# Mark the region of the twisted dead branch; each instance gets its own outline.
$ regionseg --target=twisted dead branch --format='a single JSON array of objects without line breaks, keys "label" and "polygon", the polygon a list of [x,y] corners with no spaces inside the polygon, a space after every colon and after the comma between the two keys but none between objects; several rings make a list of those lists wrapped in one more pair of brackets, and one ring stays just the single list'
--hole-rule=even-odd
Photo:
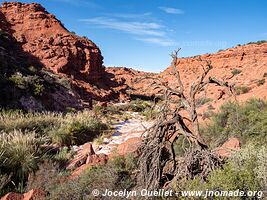
[{"label": "twisted dead branch", "polygon": [[[193,160],[197,160],[199,155],[203,155],[204,151],[208,158],[206,159],[202,159],[205,167],[203,173],[205,176],[205,171],[209,171],[217,164],[217,160],[213,155],[208,153],[208,147],[200,133],[198,117],[196,107],[196,95],[205,87],[210,84],[214,84],[220,86],[229,88],[232,94],[233,89],[230,84],[222,80],[220,80],[214,77],[207,77],[208,73],[212,70],[212,65],[210,61],[200,61],[205,63],[201,65],[203,72],[195,81],[191,83],[188,93],[185,92],[185,88],[178,69],[179,62],[177,57],[180,50],[179,48],[178,50],[171,54],[172,60],[171,65],[173,69],[174,75],[178,83],[177,87],[169,87],[167,83],[157,84],[157,87],[162,89],[164,92],[164,103],[161,109],[161,113],[158,117],[155,123],[151,128],[147,130],[147,135],[145,139],[144,144],[141,148],[142,153],[139,159],[139,165],[140,173],[139,180],[142,187],[151,190],[157,189],[161,187],[163,183],[162,182],[163,169],[166,163],[171,160],[173,164],[172,171],[174,173],[179,173],[173,176],[178,177],[182,170],[181,166],[177,168],[177,163],[174,148],[174,143],[181,134],[190,141],[191,146],[194,146],[194,152],[202,152],[202,153],[196,153],[191,155],[192,162],[187,160],[189,165],[182,165],[188,169],[183,169],[187,174],[191,173],[189,169],[191,164],[194,163]],[[179,101],[174,110],[170,107],[172,97],[178,97],[180,101]],[[182,110],[186,111],[188,118],[180,114]],[[185,122],[185,120],[189,122],[189,124]]]}]

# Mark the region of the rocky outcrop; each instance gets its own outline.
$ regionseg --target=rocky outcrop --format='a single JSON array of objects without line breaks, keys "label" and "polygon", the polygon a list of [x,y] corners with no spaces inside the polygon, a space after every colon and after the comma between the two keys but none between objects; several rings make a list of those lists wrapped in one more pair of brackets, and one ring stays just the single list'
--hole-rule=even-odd
[{"label": "rocky outcrop", "polygon": [[[266,84],[258,84],[260,80],[265,79],[264,75],[267,71],[267,43],[263,43],[261,44],[250,44],[241,46],[241,45],[231,48],[212,54],[205,54],[200,57],[183,58],[179,59],[179,65],[177,66],[180,70],[181,76],[186,86],[189,86],[190,82],[196,79],[198,75],[202,73],[201,61],[199,61],[199,58],[202,60],[210,60],[212,64],[213,68],[210,72],[210,75],[223,79],[237,86],[245,86],[250,88],[250,91],[246,94],[240,95],[239,99],[246,98],[248,96],[252,96],[266,98],[267,94]],[[225,100],[228,95],[222,96],[222,88],[218,87],[210,87],[207,92],[210,94],[212,99],[216,100],[220,99]],[[170,67],[159,75],[170,84],[169,85],[177,83],[174,77],[172,68]]]},{"label": "rocky outcrop", "polygon": [[142,145],[142,139],[139,137],[133,137],[135,138],[131,138],[127,140],[121,144],[118,145],[116,153],[119,155],[126,155],[130,153],[133,153],[138,155],[141,152],[138,152],[139,147]]},{"label": "rocky outcrop", "polygon": [[103,58],[99,49],[93,42],[86,38],[82,38],[70,33],[54,15],[48,13],[41,5],[36,3],[28,4],[17,2],[10,3],[4,2],[0,10],[4,15],[9,27],[9,31],[22,46],[23,50],[29,53],[39,59],[43,66],[51,70],[55,73],[60,73],[72,76],[76,79],[82,79],[88,81],[97,81],[104,74],[104,68],[102,65]]},{"label": "rocky outcrop", "polygon": [[[15,2],[4,2],[0,8],[0,56],[5,58],[0,60],[0,64],[8,68],[10,73],[3,72],[5,80],[9,81],[11,76],[18,72],[19,78],[29,81],[29,74],[33,80],[38,76],[39,85],[40,81],[45,88],[41,88],[42,95],[33,95],[35,82],[31,87],[33,91],[29,92],[15,92],[19,95],[9,98],[2,103],[0,99],[0,106],[20,108],[31,111],[52,110],[65,110],[68,108],[82,109],[83,108],[91,108],[93,100],[102,102],[105,101],[116,100],[124,90],[125,86],[121,86],[122,84],[110,79],[103,65],[103,58],[100,50],[92,41],[85,37],[80,37],[68,31],[58,19],[53,15],[47,12],[40,4],[34,3],[30,4]],[[5,86],[2,93],[7,93],[11,91],[10,87]],[[5,34],[8,35],[9,39],[7,42]],[[15,101],[10,101],[11,98]]]},{"label": "rocky outcrop", "polygon": [[70,178],[71,179],[75,178],[80,175],[83,171],[93,166],[102,165],[106,164],[108,160],[108,156],[104,154],[96,154],[91,143],[86,143],[79,147],[79,148],[75,156],[68,164],[66,168],[66,169],[70,170],[74,170],[71,175]]},{"label": "rocky outcrop", "polygon": [[108,74],[108,77],[116,83],[120,84],[119,90],[121,91],[125,91],[125,93],[121,93],[119,98],[122,102],[130,98],[148,98],[156,94],[157,91],[150,87],[155,81],[150,78],[155,77],[158,75],[155,73],[146,72],[135,70],[130,68],[122,67],[107,67],[106,70]]},{"label": "rocky outcrop", "polygon": [[94,151],[91,143],[87,143],[83,144],[77,152],[75,156],[68,164],[66,168],[66,169],[71,170],[69,169],[74,169],[86,163],[87,157],[95,154],[95,152]]},{"label": "rocky outcrop", "polygon": [[[216,53],[178,59],[178,68],[187,93],[191,83],[196,80],[199,75],[203,72],[202,66],[205,60],[210,60],[213,67],[208,76],[213,76],[224,80],[240,89],[245,88],[246,91],[239,93],[236,97],[237,100],[244,101],[253,97],[267,99],[267,42],[259,43],[243,45],[239,45],[235,47],[220,51]],[[147,73],[125,68],[116,68],[106,68],[109,73],[114,75],[114,79],[125,83],[128,87],[127,92],[133,95],[142,97],[143,96],[153,97],[153,95],[158,95],[164,91],[157,86],[161,85],[168,85],[169,87],[174,88],[178,86],[178,84],[174,74],[173,68],[169,67],[159,74],[155,74]],[[204,117],[212,110],[207,108],[217,109],[226,100],[234,100],[234,96],[231,96],[229,91],[221,87],[212,85],[208,87],[196,97],[201,105],[201,99],[208,100],[208,102],[199,106],[200,112]],[[148,79],[144,77],[150,77]]]},{"label": "rocky outcrop", "polygon": [[234,153],[239,150],[240,150],[241,145],[240,144],[240,140],[237,138],[229,138],[226,142],[216,149],[215,150],[216,154],[221,157],[223,158],[227,158],[231,156]]}]

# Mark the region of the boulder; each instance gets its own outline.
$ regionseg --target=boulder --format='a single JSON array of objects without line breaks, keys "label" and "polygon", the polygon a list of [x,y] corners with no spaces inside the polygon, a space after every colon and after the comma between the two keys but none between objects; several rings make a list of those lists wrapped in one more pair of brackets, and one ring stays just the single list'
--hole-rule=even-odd
[{"label": "boulder", "polygon": [[83,172],[91,167],[99,165],[103,165],[107,163],[108,159],[108,156],[104,154],[96,154],[92,155],[89,155],[86,161],[86,163],[78,167],[74,170],[69,178],[72,179],[74,179],[80,176]]},{"label": "boulder", "polygon": [[95,154],[95,152],[94,151],[91,143],[85,143],[85,144],[81,146],[80,151],[79,149],[77,153],[74,158],[74,159],[71,160],[68,164],[66,168],[66,169],[71,170],[69,169],[74,169],[86,163],[87,157]]},{"label": "boulder", "polygon": [[216,149],[215,150],[216,154],[223,158],[227,158],[231,156],[232,154],[233,153],[239,150],[240,148],[240,140],[237,138],[229,138],[225,143]]},{"label": "boulder", "polygon": [[139,137],[133,137],[135,138],[131,138],[127,140],[121,144],[117,147],[117,154],[121,155],[125,155],[129,153],[136,153],[138,154],[138,152],[137,152],[139,147],[140,147],[142,143],[142,139]]},{"label": "boulder", "polygon": [[100,153],[102,154],[98,154],[90,155],[87,157],[86,164],[89,164],[93,166],[98,165],[102,165],[106,164],[108,160],[108,156],[106,154]]}]

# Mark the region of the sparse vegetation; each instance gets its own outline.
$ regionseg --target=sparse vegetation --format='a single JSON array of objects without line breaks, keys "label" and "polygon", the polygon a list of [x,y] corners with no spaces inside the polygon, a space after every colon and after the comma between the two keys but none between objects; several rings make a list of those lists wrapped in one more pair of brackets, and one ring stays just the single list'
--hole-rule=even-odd
[{"label": "sparse vegetation", "polygon": [[265,79],[261,79],[260,81],[259,79],[257,85],[260,86],[265,84]]},{"label": "sparse vegetation", "polygon": [[[234,191],[238,190],[246,192],[251,191],[258,191],[250,199],[262,199],[263,195],[262,191],[266,190],[266,185],[267,175],[266,171],[267,161],[266,154],[267,156],[267,149],[263,146],[258,146],[248,145],[238,152],[231,157],[223,167],[224,168],[219,168],[210,173],[206,181],[201,180],[200,177],[187,181],[183,187],[187,190],[200,190],[207,191],[205,190],[214,191]],[[213,198],[211,199],[222,199],[221,197]],[[242,199],[242,197],[237,197],[234,199]],[[178,186],[181,188],[181,185]]]},{"label": "sparse vegetation", "polygon": [[239,69],[235,69],[230,72],[234,75],[237,75],[241,73],[243,71]]},{"label": "sparse vegetation", "polygon": [[202,97],[196,100],[196,106],[199,107],[200,107],[205,104],[209,102],[214,101],[210,98]]},{"label": "sparse vegetation", "polygon": [[255,44],[259,45],[267,42],[266,40],[259,40],[259,41],[246,43],[249,44]]},{"label": "sparse vegetation", "polygon": [[[9,191],[16,191],[23,192],[27,181],[28,175],[38,170],[38,166],[47,158],[56,163],[61,167],[65,165],[73,156],[73,152],[66,147],[66,145],[77,144],[79,145],[92,140],[104,131],[109,129],[109,126],[98,119],[93,117],[89,111],[70,113],[64,115],[57,113],[25,113],[21,111],[8,111],[2,110],[0,114],[0,181],[1,191],[0,195]],[[53,144],[64,146],[60,152],[54,155],[48,155],[46,148],[40,148],[44,145],[50,145]]]},{"label": "sparse vegetation", "polygon": [[247,93],[250,91],[250,88],[246,86],[236,86],[234,89],[237,95],[239,95]]},{"label": "sparse vegetation", "polygon": [[203,127],[202,131],[203,135],[210,146],[215,147],[221,144],[225,141],[230,137],[239,137],[244,145],[249,142],[253,142],[263,144],[267,142],[267,104],[264,100],[252,99],[243,104],[239,104],[235,102],[230,102],[226,103],[220,108],[220,112],[215,114],[212,118],[212,122],[207,127]]},{"label": "sparse vegetation", "polygon": [[[103,166],[89,168],[79,179],[71,180],[59,185],[58,185],[50,190],[50,194],[46,199],[53,200],[66,200],[70,199],[77,200],[86,197],[90,199],[92,190],[96,189],[104,193],[106,189],[115,190],[120,190],[124,189],[129,190],[135,186],[135,180],[131,177],[133,174],[133,170],[136,169],[137,164],[137,160],[135,156],[130,154],[125,157],[116,157],[108,162],[107,165]],[[110,200],[116,197],[109,197]]]}]

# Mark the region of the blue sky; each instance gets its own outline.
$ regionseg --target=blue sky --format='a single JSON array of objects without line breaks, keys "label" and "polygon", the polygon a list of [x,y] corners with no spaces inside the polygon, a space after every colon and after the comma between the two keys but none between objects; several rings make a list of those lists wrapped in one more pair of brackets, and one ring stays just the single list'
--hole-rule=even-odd
[{"label": "blue sky", "polygon": [[[34,2],[39,2],[50,12],[56,15],[70,31],[72,31],[81,36],[86,36],[95,42],[100,48],[104,57],[104,64],[107,66],[120,66],[131,67],[140,70],[158,72],[163,70],[170,64],[170,52],[180,47],[182,48],[180,56],[183,57],[215,52],[219,50],[252,41],[267,39],[267,0],[148,0],[43,0],[37,0]],[[21,2],[33,2],[25,0]]]}]

